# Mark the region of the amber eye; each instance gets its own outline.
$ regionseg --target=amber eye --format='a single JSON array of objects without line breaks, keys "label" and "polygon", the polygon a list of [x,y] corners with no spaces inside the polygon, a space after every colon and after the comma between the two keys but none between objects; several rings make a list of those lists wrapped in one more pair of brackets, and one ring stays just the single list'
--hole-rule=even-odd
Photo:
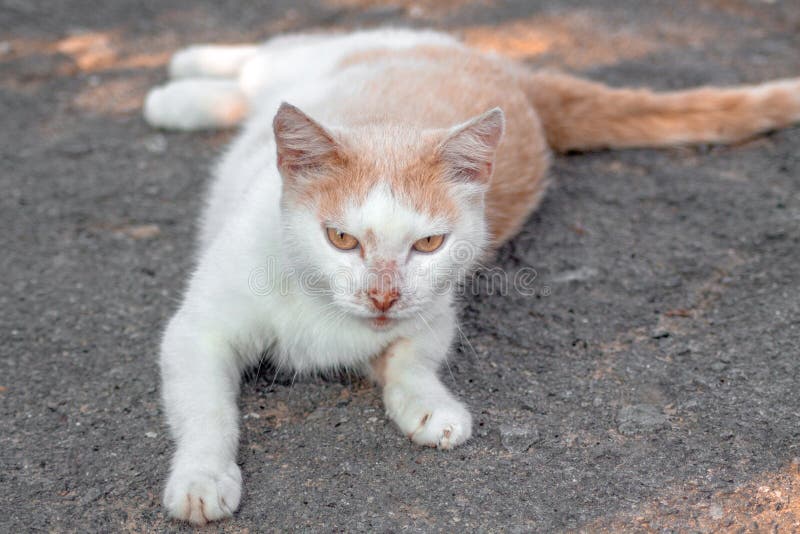
[{"label": "amber eye", "polygon": [[413,249],[419,252],[429,253],[434,251],[441,247],[441,246],[444,241],[445,235],[442,234],[440,235],[429,236],[418,240],[413,244]]},{"label": "amber eye", "polygon": [[330,227],[328,227],[326,231],[330,242],[337,248],[343,250],[351,250],[357,247],[359,244],[358,240],[352,235],[342,232],[337,229]]}]

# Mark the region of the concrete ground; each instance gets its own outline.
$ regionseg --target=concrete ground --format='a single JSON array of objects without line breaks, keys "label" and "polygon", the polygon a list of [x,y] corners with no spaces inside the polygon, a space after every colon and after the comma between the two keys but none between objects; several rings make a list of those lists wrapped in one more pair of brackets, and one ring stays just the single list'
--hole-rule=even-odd
[{"label": "concrete ground", "polygon": [[[790,532],[800,530],[800,267],[800,127],[735,146],[594,153],[556,159],[553,186],[541,209],[498,257],[498,265],[513,272],[526,265],[537,270],[536,296],[479,294],[465,300],[461,340],[443,377],[472,408],[476,422],[475,439],[453,452],[415,448],[385,419],[377,392],[354,377],[292,381],[264,369],[244,382],[242,399],[243,431],[239,456],[245,479],[244,501],[236,517],[208,530],[229,532],[295,531],[673,531]],[[451,29],[479,47],[499,50],[536,66],[557,65],[612,84],[680,88],[704,83],[731,84],[800,75],[800,3],[790,0],[413,1],[382,2],[377,0],[180,2],[175,0],[127,2],[1,0],[0,5],[0,275],[0,532],[187,531],[165,518],[159,501],[171,448],[159,404],[156,352],[161,328],[175,306],[192,263],[193,225],[210,165],[232,134],[154,132],[140,119],[139,108],[147,87],[163,80],[168,53],[196,41],[252,41],[285,31],[398,23]]]}]

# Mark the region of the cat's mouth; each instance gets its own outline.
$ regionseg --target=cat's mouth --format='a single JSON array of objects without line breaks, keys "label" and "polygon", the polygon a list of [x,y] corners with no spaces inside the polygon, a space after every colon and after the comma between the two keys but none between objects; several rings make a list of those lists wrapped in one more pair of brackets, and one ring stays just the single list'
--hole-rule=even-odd
[{"label": "cat's mouth", "polygon": [[372,327],[379,330],[388,328],[394,324],[396,320],[383,314],[370,318],[369,322]]}]

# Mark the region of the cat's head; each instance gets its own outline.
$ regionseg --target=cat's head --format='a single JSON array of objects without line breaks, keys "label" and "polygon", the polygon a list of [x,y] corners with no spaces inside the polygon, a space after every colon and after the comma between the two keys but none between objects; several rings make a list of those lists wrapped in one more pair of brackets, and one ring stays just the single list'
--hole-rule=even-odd
[{"label": "cat's head", "polygon": [[460,277],[465,276],[484,252],[489,239],[483,201],[491,178],[495,153],[504,129],[504,115],[498,107],[451,129],[423,130],[397,125],[372,125],[348,128],[324,127],[290,104],[282,104],[274,120],[278,167],[283,180],[282,206],[284,246],[293,268],[305,288],[330,300],[335,313],[350,314],[380,329],[435,309],[436,299],[447,298]]}]

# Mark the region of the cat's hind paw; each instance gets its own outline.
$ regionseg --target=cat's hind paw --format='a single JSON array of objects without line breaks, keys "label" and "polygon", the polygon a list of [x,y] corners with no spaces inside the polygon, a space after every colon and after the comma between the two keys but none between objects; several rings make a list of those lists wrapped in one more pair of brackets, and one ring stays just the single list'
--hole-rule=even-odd
[{"label": "cat's hind paw", "polygon": [[165,85],[151,89],[145,100],[143,112],[145,120],[153,127],[175,130],[191,131],[213,128],[224,128],[234,126],[243,120],[248,111],[248,102],[234,80],[210,79],[184,79],[173,81]]},{"label": "cat's hind paw", "polygon": [[185,78],[210,77],[236,78],[245,62],[257,54],[259,47],[250,45],[195,45],[179,51],[172,56],[168,69],[170,77],[174,79]]},{"label": "cat's hind paw", "polygon": [[241,496],[242,481],[240,468],[234,463],[230,463],[226,469],[216,472],[208,469],[176,467],[171,474],[165,491],[164,502],[170,517],[197,525],[201,525],[230,516],[238,508]]}]

